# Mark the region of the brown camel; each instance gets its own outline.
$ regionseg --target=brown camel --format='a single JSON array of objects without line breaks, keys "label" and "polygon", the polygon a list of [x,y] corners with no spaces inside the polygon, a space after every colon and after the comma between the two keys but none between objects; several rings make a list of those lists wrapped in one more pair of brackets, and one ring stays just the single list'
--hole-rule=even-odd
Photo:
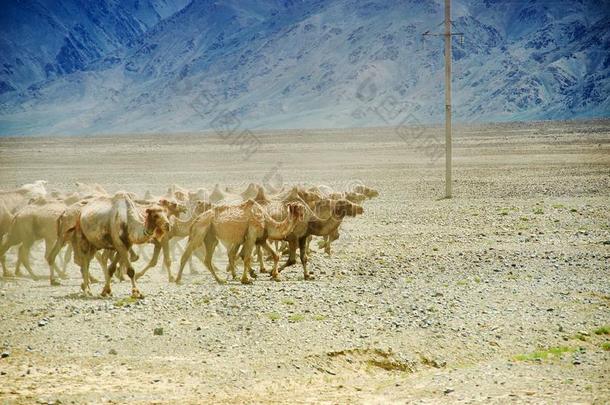
[{"label": "brown camel", "polygon": [[[192,212],[192,216],[185,220],[182,220],[176,217],[170,219],[170,224],[169,231],[165,233],[162,239],[158,241],[153,238],[154,250],[152,258],[145,268],[136,274],[136,280],[143,276],[149,269],[156,266],[161,250],[163,253],[164,259],[163,263],[168,275],[169,282],[174,281],[171,271],[171,265],[170,242],[173,239],[182,239],[188,236],[192,225],[200,214],[212,208],[212,204],[204,201],[198,201]],[[198,257],[204,262],[200,254]]]},{"label": "brown camel", "polygon": [[299,248],[301,262],[303,267],[305,280],[309,280],[314,278],[308,273],[307,266],[307,249],[306,244],[307,240],[310,235],[323,236],[330,235],[338,229],[341,223],[346,216],[354,217],[363,213],[363,207],[344,199],[340,200],[324,199],[317,202],[314,211],[317,216],[313,218],[303,227],[296,227],[293,232],[286,237],[289,244],[289,257],[287,261],[280,269],[280,271],[289,266],[296,264],[296,249]]},{"label": "brown camel", "polygon": [[132,284],[132,297],[137,298],[142,297],[135,281],[135,273],[129,258],[129,250],[132,245],[146,243],[153,238],[161,239],[169,227],[169,222],[165,208],[157,204],[150,205],[146,208],[138,207],[127,193],[120,192],[111,197],[97,197],[82,207],[78,219],[72,242],[74,251],[75,262],[80,265],[84,283],[80,286],[86,294],[90,294],[89,265],[96,251],[102,249],[112,249],[117,251],[117,257],[111,264],[105,274],[105,285],[102,291],[102,296],[111,295],[110,281],[118,263],[125,267]]},{"label": "brown camel", "polygon": [[235,274],[235,261],[239,248],[242,244],[244,269],[241,279],[242,284],[252,283],[248,276],[251,271],[250,267],[252,250],[257,242],[267,238],[276,239],[283,238],[293,230],[299,217],[303,215],[302,206],[297,203],[289,203],[285,205],[288,213],[283,221],[278,222],[269,215],[262,206],[253,200],[249,200],[238,205],[228,205],[215,207],[199,216],[191,228],[188,242],[181,260],[179,271],[175,282],[180,282],[184,266],[194,250],[205,244],[206,251],[205,264],[218,283],[222,283],[226,281],[219,278],[212,260],[215,248],[219,240],[226,248],[229,262],[228,269],[232,275]]}]

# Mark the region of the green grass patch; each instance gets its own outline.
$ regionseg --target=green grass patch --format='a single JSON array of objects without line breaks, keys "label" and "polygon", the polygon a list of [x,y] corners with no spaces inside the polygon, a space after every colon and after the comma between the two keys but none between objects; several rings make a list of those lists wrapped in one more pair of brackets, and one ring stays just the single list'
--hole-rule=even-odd
[{"label": "green grass patch", "polygon": [[594,330],[594,333],[597,335],[610,335],[610,326],[606,325],[604,326],[603,326]]},{"label": "green grass patch", "polygon": [[587,337],[581,333],[577,333],[572,337],[575,339],[582,341],[587,341]]},{"label": "green grass patch", "polygon": [[575,213],[579,211],[575,208],[571,208],[570,211],[570,212]]},{"label": "green grass patch", "polygon": [[460,280],[455,283],[459,286],[463,286],[467,285],[467,281],[465,280]]},{"label": "green grass patch", "polygon": [[555,209],[562,209],[566,207],[562,204],[554,204],[551,206]]},{"label": "green grass patch", "polygon": [[475,277],[474,280],[475,283],[481,283],[482,280],[478,277]]},{"label": "green grass patch", "polygon": [[328,319],[327,316],[319,314],[318,315],[314,315],[313,319],[316,321],[323,321],[327,319]]},{"label": "green grass patch", "polygon": [[565,346],[559,346],[557,347],[553,347],[543,350],[536,351],[531,353],[525,354],[516,355],[513,359],[517,361],[539,361],[544,360],[548,358],[559,358],[565,353],[573,352],[577,349]]},{"label": "green grass patch", "polygon": [[114,306],[118,307],[122,307],[136,303],[138,300],[138,298],[130,297],[125,297],[114,302]]},{"label": "green grass patch", "polygon": [[502,209],[501,211],[500,209],[499,215],[506,216],[509,214],[509,210],[507,209]]},{"label": "green grass patch", "polygon": [[534,209],[533,213],[537,215],[545,214],[544,213],[544,212],[542,208],[538,207]]},{"label": "green grass patch", "polygon": [[603,342],[601,346],[604,351],[610,351],[610,342]]},{"label": "green grass patch", "polygon": [[294,300],[290,298],[287,298],[282,300],[282,303],[286,305],[293,305],[295,304]]},{"label": "green grass patch", "polygon": [[305,316],[301,314],[293,314],[288,317],[288,320],[291,322],[300,322],[305,320]]},{"label": "green grass patch", "polygon": [[524,222],[528,222],[529,220],[529,218],[525,216],[521,216],[523,217],[520,217],[520,220]]},{"label": "green grass patch", "polygon": [[271,312],[266,314],[266,316],[272,321],[276,321],[280,319],[281,319],[281,315],[279,313],[275,312]]}]

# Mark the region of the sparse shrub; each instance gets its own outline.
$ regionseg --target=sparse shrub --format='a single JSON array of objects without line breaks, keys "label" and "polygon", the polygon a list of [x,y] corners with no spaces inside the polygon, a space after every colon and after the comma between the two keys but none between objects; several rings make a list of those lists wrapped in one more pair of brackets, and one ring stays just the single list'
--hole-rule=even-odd
[{"label": "sparse shrub", "polygon": [[268,318],[272,321],[276,321],[280,319],[281,319],[281,317],[279,313],[275,312],[271,312],[266,314]]},{"label": "sparse shrub", "polygon": [[546,359],[550,357],[556,357],[560,358],[563,354],[575,351],[576,349],[565,346],[560,346],[556,347],[553,347],[543,350],[536,351],[528,354],[523,354],[515,356],[513,359],[517,361],[540,361]]},{"label": "sparse shrub", "polygon": [[288,317],[288,320],[291,322],[300,322],[304,320],[305,320],[305,316],[301,314],[293,314]]}]

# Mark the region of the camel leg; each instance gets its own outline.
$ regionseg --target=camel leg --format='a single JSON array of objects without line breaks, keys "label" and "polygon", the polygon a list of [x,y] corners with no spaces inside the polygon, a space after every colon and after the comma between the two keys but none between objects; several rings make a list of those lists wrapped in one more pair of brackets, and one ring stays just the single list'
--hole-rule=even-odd
[{"label": "camel leg", "polygon": [[62,273],[60,273],[60,277],[65,279],[66,277],[67,279],[66,271],[72,255],[72,246],[68,245],[64,251],[62,267]]},{"label": "camel leg", "polygon": [[193,255],[197,257],[201,263],[201,264],[205,266],[205,249],[204,249],[200,247],[193,252]]},{"label": "camel leg", "polygon": [[227,273],[231,274],[233,280],[237,280],[237,276],[235,266],[236,257],[240,246],[238,245],[234,245],[229,249],[227,250],[228,264],[226,269]]},{"label": "camel leg", "polygon": [[101,297],[112,296],[111,285],[111,280],[117,268],[118,262],[118,255],[115,255],[109,266],[107,268],[104,273],[105,280],[105,284],[102,290]]},{"label": "camel leg", "polygon": [[[5,254],[8,250],[10,248],[20,242],[13,234],[9,232],[3,243],[0,244],[0,262],[2,263],[3,273],[3,277],[11,277],[15,276],[7,269]],[[1,242],[1,238],[0,241]]]},{"label": "camel leg", "polygon": [[[51,270],[50,275],[50,284],[55,286],[54,281],[55,277],[54,276],[54,271],[55,259],[63,246],[65,244],[59,237],[55,242],[50,251],[47,251],[46,258],[48,264]],[[70,244],[66,250],[72,253],[72,248]]]},{"label": "camel leg", "polygon": [[312,252],[310,248],[310,244],[313,237],[311,235],[307,237],[306,242],[306,250],[307,254],[313,253]]},{"label": "camel leg", "polygon": [[314,276],[309,274],[307,268],[307,260],[308,262],[307,253],[307,238],[305,237],[299,239],[299,249],[300,257],[304,272],[304,279],[306,280],[310,280],[314,279]]},{"label": "camel leg", "polygon": [[[202,242],[201,237],[197,236],[198,237],[189,237],[186,247],[181,257],[179,270],[175,280],[176,283],[180,283],[181,281],[183,271],[186,264],[193,253],[193,251],[201,246]],[[210,269],[214,275],[216,274]]]},{"label": "camel leg", "polygon": [[83,263],[81,267],[81,273],[83,280],[82,285],[81,283],[81,288],[84,294],[90,296],[92,295],[90,288],[90,282],[89,269],[91,258],[92,257],[88,257],[83,260]]},{"label": "camel leg", "polygon": [[[262,253],[261,244],[257,244],[256,249],[257,256],[259,264],[259,272],[262,273],[266,273],[268,272],[264,264],[264,257]],[[267,241],[263,242],[268,247]],[[267,251],[268,253],[268,251],[265,247],[265,251]]]},{"label": "camel leg", "polygon": [[288,241],[289,255],[289,257],[285,264],[284,264],[280,267],[279,272],[280,272],[287,267],[291,266],[295,264],[296,264],[296,257],[297,241],[292,239]]},{"label": "camel leg", "polygon": [[264,250],[270,255],[272,256],[273,260],[273,268],[271,272],[271,278],[276,281],[279,281],[279,272],[278,268],[279,262],[280,257],[279,256],[271,247],[267,241],[265,240],[261,245]]},{"label": "camel leg", "polygon": [[226,280],[221,279],[217,274],[218,270],[213,263],[213,256],[218,242],[215,237],[210,236],[206,236],[205,241],[205,255],[204,264],[207,269],[211,272],[217,283],[221,284],[225,284]]},{"label": "camel leg", "polygon": [[[249,274],[251,278],[257,278],[257,275],[253,268],[250,265]],[[257,243],[254,247],[254,248],[259,255],[261,253],[260,248],[260,247]],[[239,255],[242,259],[243,262],[244,256],[244,250],[243,245]]]},{"label": "camel leg", "polygon": [[36,281],[43,278],[34,273],[31,267],[29,260],[30,251],[32,244],[28,243],[22,243],[19,249],[18,253],[20,262],[22,263],[28,272],[32,279]]},{"label": "camel leg", "polygon": [[193,261],[193,257],[191,256],[189,259],[189,271],[191,275],[197,275],[201,273],[197,271]]},{"label": "camel leg", "polygon": [[167,272],[168,278],[169,283],[175,281],[171,272],[171,256],[168,243],[164,243],[162,246],[163,254],[163,268],[164,266]]},{"label": "camel leg", "polygon": [[241,281],[242,284],[252,284],[252,279],[247,276],[252,273],[251,267],[252,251],[255,245],[254,241],[250,238],[246,238],[242,248],[243,252],[243,265],[244,269],[242,274]]},{"label": "camel leg", "polygon": [[139,260],[139,256],[132,247],[131,249],[130,247],[129,252],[129,258],[131,262],[134,262]]},{"label": "camel leg", "polygon": [[4,255],[0,255],[0,263],[2,267],[3,271],[3,277],[13,277],[14,275],[9,272],[6,264],[6,260]]},{"label": "camel leg", "polygon": [[[106,248],[100,256],[96,256],[104,273],[104,275],[107,270],[109,265],[108,262],[114,262],[117,258],[117,253],[114,251]],[[124,281],[124,273],[122,265],[118,265],[117,269],[113,272],[118,281]],[[98,283],[99,281],[90,276],[93,283]]]},{"label": "camel leg", "polygon": [[149,262],[146,266],[144,266],[146,267],[136,274],[136,280],[137,280],[146,274],[147,271],[151,268],[155,267],[157,264],[158,260],[161,250],[161,245],[160,243],[155,241],[154,244],[154,248],[153,255]]},{"label": "camel leg", "polygon": [[[59,280],[55,278],[54,273],[56,271],[60,274],[62,273],[54,261],[52,264],[49,264],[50,274],[50,283],[52,286],[56,286],[60,285],[60,284]],[[54,245],[53,241],[50,239],[45,239],[45,258],[47,261],[47,263],[49,263],[48,256]]]}]

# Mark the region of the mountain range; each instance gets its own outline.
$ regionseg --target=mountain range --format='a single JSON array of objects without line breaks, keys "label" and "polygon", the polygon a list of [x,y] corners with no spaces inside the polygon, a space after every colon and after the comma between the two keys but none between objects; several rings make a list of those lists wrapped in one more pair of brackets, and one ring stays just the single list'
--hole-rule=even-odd
[{"label": "mountain range", "polygon": [[[98,0],[25,0],[7,2],[0,17],[0,135],[134,133],[277,128],[323,128],[412,125],[442,121],[444,109],[444,65],[443,36],[422,36],[423,32],[442,33],[443,2],[432,0],[227,0],[223,1],[201,0]],[[477,122],[610,117],[610,4],[606,1],[576,0],[535,1],[453,0],[452,12],[453,48],[453,109],[456,122]]]}]

